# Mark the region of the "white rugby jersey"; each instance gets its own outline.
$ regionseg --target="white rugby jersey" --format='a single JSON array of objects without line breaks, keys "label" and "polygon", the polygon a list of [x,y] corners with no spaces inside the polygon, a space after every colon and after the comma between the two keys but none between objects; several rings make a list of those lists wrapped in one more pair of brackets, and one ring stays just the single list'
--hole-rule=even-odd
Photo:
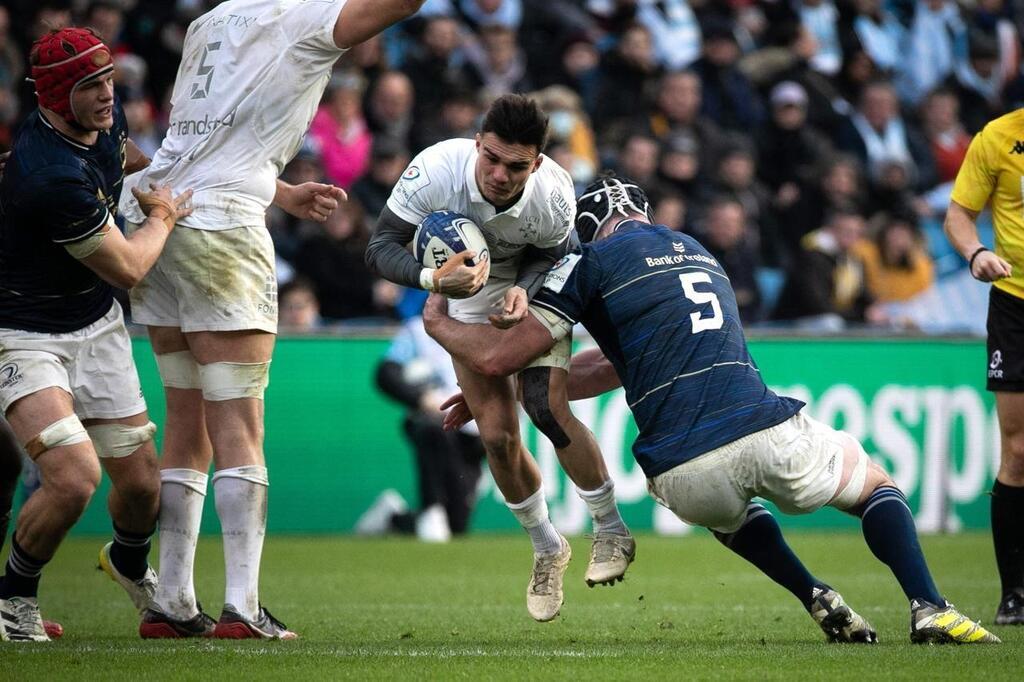
[{"label": "white rugby jersey", "polygon": [[335,61],[345,51],[334,46],[333,30],[345,0],[228,0],[192,22],[187,33],[172,96],[169,129],[150,166],[126,178],[119,208],[129,221],[140,223],[146,218],[129,190],[135,185],[148,189],[150,183],[170,185],[176,194],[190,188],[194,189],[194,213],[178,223],[189,228],[217,230],[266,224],[264,214],[275,196],[276,181],[286,163],[295,156],[315,113]]},{"label": "white rugby jersey", "polygon": [[531,245],[542,249],[554,247],[565,240],[572,229],[575,211],[575,196],[571,178],[567,172],[545,155],[538,170],[530,175],[519,202],[499,214],[482,196],[475,178],[475,166],[478,154],[473,139],[453,139],[438,143],[424,150],[413,159],[394,188],[387,203],[389,209],[405,221],[418,225],[429,213],[440,210],[451,210],[467,216],[481,228],[490,249],[491,262],[490,277],[505,280],[515,280],[524,248]]}]

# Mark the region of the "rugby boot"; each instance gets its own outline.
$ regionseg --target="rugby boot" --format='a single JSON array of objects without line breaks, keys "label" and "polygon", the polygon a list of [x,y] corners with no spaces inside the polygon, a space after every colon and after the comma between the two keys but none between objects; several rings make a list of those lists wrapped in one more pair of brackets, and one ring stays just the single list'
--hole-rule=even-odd
[{"label": "rugby boot", "polygon": [[629,564],[634,561],[636,550],[636,544],[634,538],[628,535],[604,534],[595,534],[592,545],[590,559],[585,575],[585,582],[590,587],[600,584],[613,586],[615,582],[622,581]]},{"label": "rugby boot", "polygon": [[33,598],[13,596],[8,599],[0,599],[0,640],[13,642],[26,641],[44,642],[51,641],[44,627],[37,600]]},{"label": "rugby boot", "polygon": [[158,579],[156,572],[149,565],[141,579],[133,580],[119,572],[110,557],[110,551],[113,543],[109,542],[101,550],[99,556],[99,567],[114,581],[120,585],[126,591],[132,602],[141,615],[148,609],[157,589]]},{"label": "rugby boot", "polygon": [[999,605],[994,621],[996,625],[1024,625],[1024,590],[1017,589],[1004,595]]},{"label": "rugby boot", "polygon": [[193,638],[212,637],[217,623],[203,611],[201,605],[198,605],[198,613],[193,617],[186,619],[176,619],[153,606],[144,611],[139,628],[139,636],[144,639],[175,638]]},{"label": "rugby boot", "polygon": [[988,631],[978,623],[971,620],[956,610],[952,604],[947,603],[941,606],[922,600],[915,599],[911,603],[911,627],[910,638],[912,643],[942,644],[949,643],[961,644],[970,643],[1001,643],[1000,639]]},{"label": "rugby boot", "polygon": [[829,642],[877,644],[877,636],[875,631],[865,619],[850,608],[839,593],[827,587],[816,587],[813,591],[811,604],[809,610],[811,616],[823,631]]},{"label": "rugby boot", "polygon": [[272,616],[269,611],[260,605],[256,620],[250,620],[241,615],[232,604],[225,604],[220,618],[215,627],[213,637],[223,639],[267,639],[288,640],[297,639],[298,635],[281,622]]},{"label": "rugby boot", "polygon": [[564,537],[560,536],[562,547],[560,551],[550,554],[535,554],[533,568],[527,591],[527,610],[536,621],[545,622],[552,620],[559,614],[563,599],[563,578],[571,557],[571,547]]}]

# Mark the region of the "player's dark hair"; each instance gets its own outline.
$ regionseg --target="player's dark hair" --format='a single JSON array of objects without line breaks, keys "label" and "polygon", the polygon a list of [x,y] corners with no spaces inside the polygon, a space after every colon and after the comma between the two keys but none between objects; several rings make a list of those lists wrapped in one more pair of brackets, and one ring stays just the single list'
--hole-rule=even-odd
[{"label": "player's dark hair", "polygon": [[503,141],[510,144],[519,144],[536,147],[539,154],[545,149],[548,133],[548,117],[534,100],[520,94],[506,94],[495,100],[486,113],[481,129],[482,133],[492,132]]}]

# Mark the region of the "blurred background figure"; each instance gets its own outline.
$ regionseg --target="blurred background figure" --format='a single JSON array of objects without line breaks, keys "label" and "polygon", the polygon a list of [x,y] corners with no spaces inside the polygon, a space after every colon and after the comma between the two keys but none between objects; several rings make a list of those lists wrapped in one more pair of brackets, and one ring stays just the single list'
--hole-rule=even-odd
[{"label": "blurred background figure", "polygon": [[935,184],[934,164],[927,143],[910,122],[902,117],[895,89],[888,80],[876,80],[864,86],[857,105],[846,126],[839,134],[838,147],[858,157],[864,165],[870,179],[876,180],[885,164],[894,161],[902,162],[912,175],[912,186],[926,190]]},{"label": "blurred background figure", "polygon": [[310,333],[323,329],[324,323],[320,315],[320,307],[313,284],[304,276],[297,276],[279,288],[278,295],[279,317],[279,325],[282,332],[295,334]]},{"label": "blurred background figure", "polygon": [[379,75],[370,93],[365,107],[368,124],[373,135],[378,138],[384,137],[389,138],[408,148],[412,144],[414,137],[413,114],[415,99],[413,86],[408,76],[399,71],[385,71]]},{"label": "blurred background figure", "polygon": [[758,322],[761,317],[761,296],[755,274],[759,260],[756,246],[752,245],[747,227],[747,218],[742,203],[730,196],[722,195],[714,200],[708,209],[699,237],[707,249],[719,262],[728,276],[735,294],[741,320],[744,325]]},{"label": "blurred background figure", "polygon": [[441,426],[443,414],[438,408],[446,398],[459,390],[453,367],[446,352],[424,332],[421,318],[417,316],[406,321],[377,367],[375,381],[382,393],[407,408],[403,423],[403,431],[413,451],[420,499],[418,507],[413,511],[395,490],[385,490],[357,522],[355,529],[358,534],[369,535],[390,532],[414,534],[423,541],[442,542],[466,532],[476,500],[485,452],[474,421],[453,432],[445,432]]},{"label": "blurred background figure", "polygon": [[563,144],[568,152],[566,163],[559,163],[569,172],[578,188],[588,185],[596,174],[599,161],[595,135],[586,112],[582,109],[582,101],[578,95],[565,86],[554,85],[532,94],[549,118],[549,144]]},{"label": "blurred background figure", "polygon": [[355,181],[364,174],[369,164],[372,136],[363,117],[361,102],[366,80],[357,72],[336,72],[331,78],[325,93],[324,102],[317,111],[309,130],[309,136],[316,144],[326,177],[329,182],[345,189],[350,188]]},{"label": "blurred background figure", "polygon": [[856,254],[855,247],[865,234],[865,221],[859,214],[848,210],[836,210],[822,228],[806,235],[801,242],[802,248],[788,272],[787,279],[774,312],[774,319],[795,321],[800,328],[822,332],[832,332],[841,330],[851,323],[883,322],[880,309],[872,305],[874,301],[868,290],[863,263]]},{"label": "blurred background figure", "polygon": [[533,87],[527,71],[525,53],[517,46],[515,29],[498,24],[481,27],[479,41],[468,42],[466,46],[466,56],[465,81],[470,88],[478,91],[486,99],[494,99],[504,94],[515,92],[526,92]]},{"label": "blurred background figure", "polygon": [[294,267],[312,282],[323,316],[327,321],[352,323],[385,322],[393,318],[393,310],[399,294],[398,287],[377,278],[366,266],[363,255],[369,238],[369,230],[362,205],[350,197],[322,225],[322,230],[302,240],[294,259]]},{"label": "blurred background figure", "polygon": [[873,300],[882,303],[908,300],[927,290],[934,283],[934,265],[926,249],[923,237],[912,215],[880,213],[872,219],[870,229],[873,234],[855,244],[852,251],[863,264],[868,292]]},{"label": "blurred background figure", "polygon": [[388,136],[377,136],[373,142],[368,172],[353,186],[350,195],[363,206],[367,215],[378,215],[383,208],[391,192],[410,160],[410,153],[398,139]]}]

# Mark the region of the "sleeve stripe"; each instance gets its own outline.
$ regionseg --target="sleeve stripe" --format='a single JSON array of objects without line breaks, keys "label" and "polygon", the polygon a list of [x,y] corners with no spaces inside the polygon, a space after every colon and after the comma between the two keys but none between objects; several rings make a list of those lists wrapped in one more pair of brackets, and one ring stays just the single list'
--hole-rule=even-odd
[{"label": "sleeve stripe", "polygon": [[535,299],[530,302],[531,305],[536,305],[552,312],[575,325],[578,321],[574,319],[569,315],[555,306],[537,299]]},{"label": "sleeve stripe", "polygon": [[103,218],[99,223],[82,234],[71,238],[63,239],[53,239],[53,243],[62,244],[71,243],[83,240],[93,235],[105,226],[110,221],[110,211],[104,208]]}]

